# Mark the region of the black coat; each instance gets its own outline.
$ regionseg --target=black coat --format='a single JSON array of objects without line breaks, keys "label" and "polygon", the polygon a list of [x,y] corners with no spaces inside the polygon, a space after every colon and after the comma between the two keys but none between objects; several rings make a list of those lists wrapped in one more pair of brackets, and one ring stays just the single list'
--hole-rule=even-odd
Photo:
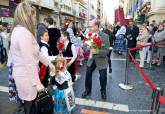
[{"label": "black coat", "polygon": [[36,32],[37,36],[37,40],[38,44],[39,44],[41,40],[40,36],[42,31],[47,30],[47,27],[42,23],[38,23],[37,26],[37,34]]},{"label": "black coat", "polygon": [[113,32],[109,31],[111,30],[105,29],[102,31],[107,34],[109,37],[110,46],[114,45],[113,44],[113,41],[115,36],[114,36]]},{"label": "black coat", "polygon": [[56,28],[48,28],[49,40],[48,44],[50,45],[50,49],[53,55],[55,56],[59,54],[59,52],[57,48],[57,42],[58,40],[61,36],[60,30]]},{"label": "black coat", "polygon": [[[139,33],[139,28],[136,26],[134,24],[132,30],[130,26],[127,27],[127,34],[126,32],[127,35],[128,43],[127,47],[129,48],[136,47],[136,42],[137,44],[136,38],[138,37]],[[130,38],[133,38],[131,41]]]}]

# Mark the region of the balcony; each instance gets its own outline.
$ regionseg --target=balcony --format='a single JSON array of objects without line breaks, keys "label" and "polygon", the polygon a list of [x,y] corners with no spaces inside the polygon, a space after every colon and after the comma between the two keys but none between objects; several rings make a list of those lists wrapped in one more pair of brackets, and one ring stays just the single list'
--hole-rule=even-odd
[{"label": "balcony", "polygon": [[49,9],[54,10],[55,9],[54,4],[54,0],[28,0],[30,1],[36,5]]}]

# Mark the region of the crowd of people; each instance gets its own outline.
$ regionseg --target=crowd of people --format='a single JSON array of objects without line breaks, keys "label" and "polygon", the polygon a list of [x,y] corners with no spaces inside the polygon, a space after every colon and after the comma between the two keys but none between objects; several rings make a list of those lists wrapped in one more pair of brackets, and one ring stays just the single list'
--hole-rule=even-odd
[{"label": "crowd of people", "polygon": [[[95,20],[91,20],[87,28],[77,28],[75,29],[73,21],[66,21],[65,25],[58,29],[55,25],[55,21],[49,16],[45,18],[43,23],[35,24],[36,14],[36,10],[34,6],[27,2],[21,2],[17,7],[15,11],[13,27],[7,27],[7,23],[0,23],[0,63],[2,64],[6,62],[9,69],[9,94],[10,100],[17,100],[23,105],[25,114],[35,114],[34,102],[36,101],[37,94],[50,86],[54,89],[54,100],[56,101],[54,107],[54,112],[63,114],[67,112],[67,107],[65,101],[65,97],[64,91],[74,84],[78,77],[76,74],[77,72],[77,61],[81,67],[87,58],[87,66],[85,78],[85,90],[82,94],[82,98],[87,98],[91,96],[92,84],[92,74],[96,67],[99,72],[100,76],[100,83],[101,89],[100,89],[102,101],[107,99],[106,93],[107,77],[107,67],[110,75],[112,73],[111,56],[112,50],[116,53],[120,55],[128,48],[136,48],[134,47],[165,41],[165,22],[159,23],[158,26],[154,20],[152,23],[146,23],[136,26],[133,20],[129,20],[129,25],[125,25],[119,22],[117,22],[111,29],[107,23],[101,25],[99,21]],[[165,55],[165,45],[155,46],[152,49],[152,46],[145,47],[139,50],[140,63],[140,67],[143,68],[145,64],[145,61],[154,65],[159,66],[163,63],[163,58]],[[102,46],[99,51],[98,54],[95,49],[90,47],[84,43],[84,39],[89,32],[98,34],[102,40]],[[57,79],[57,68],[51,61],[60,61],[59,56],[66,59],[66,66],[63,71],[63,75],[71,78],[68,78],[61,83],[61,80]],[[136,50],[130,52],[136,59]],[[70,83],[69,79],[71,79],[72,84],[68,84]],[[8,29],[12,29],[9,31]]]},{"label": "crowd of people", "polygon": [[[139,51],[138,49],[140,61],[140,67],[143,68],[144,66],[145,60],[146,62],[146,63],[154,65],[159,66],[163,63],[165,54],[165,46],[163,45],[159,46],[153,45],[150,44],[160,43],[161,42],[163,43],[165,40],[164,34],[165,30],[165,21],[161,22],[158,24],[157,25],[154,19],[152,22],[152,23],[147,22],[142,24],[138,24],[138,25],[133,22],[133,20],[129,20],[129,25],[125,25],[120,23],[120,22],[117,23],[113,31],[114,35],[115,35],[114,46],[114,52],[120,55],[122,51],[122,50],[126,50],[126,46],[129,50],[129,48],[135,48],[140,46],[151,45],[140,49]],[[132,56],[136,59],[136,50],[132,50],[134,51],[131,51]]]}]

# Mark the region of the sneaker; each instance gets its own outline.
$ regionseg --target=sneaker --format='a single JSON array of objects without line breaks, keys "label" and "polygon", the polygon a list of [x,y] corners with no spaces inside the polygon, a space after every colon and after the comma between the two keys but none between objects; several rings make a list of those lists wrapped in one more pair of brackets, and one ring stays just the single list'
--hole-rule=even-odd
[{"label": "sneaker", "polygon": [[86,91],[84,92],[83,93],[81,97],[83,98],[87,98],[91,97],[91,93]]}]

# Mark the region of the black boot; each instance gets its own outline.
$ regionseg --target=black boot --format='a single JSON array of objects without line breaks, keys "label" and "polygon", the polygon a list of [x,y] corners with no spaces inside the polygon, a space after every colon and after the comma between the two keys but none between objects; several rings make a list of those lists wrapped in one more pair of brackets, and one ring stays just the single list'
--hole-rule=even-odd
[{"label": "black boot", "polygon": [[85,91],[84,93],[83,91],[82,98],[87,98],[91,97],[91,92]]},{"label": "black boot", "polygon": [[101,95],[102,100],[106,100],[107,98],[106,93],[107,92],[103,91],[102,90]]}]

